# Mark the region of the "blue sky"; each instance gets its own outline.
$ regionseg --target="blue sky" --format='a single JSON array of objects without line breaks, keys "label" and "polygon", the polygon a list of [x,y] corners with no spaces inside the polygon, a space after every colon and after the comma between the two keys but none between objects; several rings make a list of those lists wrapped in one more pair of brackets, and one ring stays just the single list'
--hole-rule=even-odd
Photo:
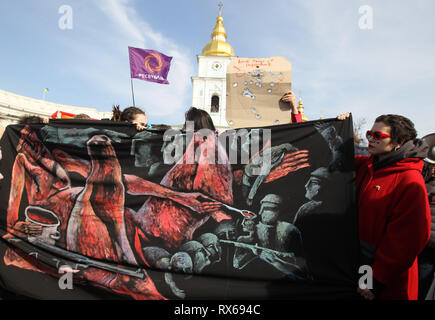
[{"label": "blue sky", "polygon": [[[295,93],[301,91],[307,116],[312,119],[333,117],[350,110],[356,120],[365,119],[367,123],[362,129],[370,127],[376,116],[386,113],[402,114],[414,121],[420,137],[434,131],[435,37],[435,1],[429,0],[267,0],[228,0],[224,2],[223,15],[229,42],[239,57],[257,57],[284,56],[293,64],[293,86]],[[113,104],[120,104],[122,108],[132,105],[128,53],[127,46],[154,49],[174,57],[169,76],[170,85],[160,85],[134,79],[136,105],[143,107],[149,115],[152,123],[182,124],[185,110],[191,105],[192,90],[190,77],[197,74],[197,56],[209,40],[218,13],[217,0],[154,1],[142,0],[23,0],[17,1],[5,0],[0,3],[0,89],[36,98],[42,98],[43,87],[50,88],[46,100],[72,105],[96,108],[101,111],[110,111]],[[72,7],[72,30],[60,30],[58,23],[62,16],[58,10],[63,4]],[[359,7],[369,5],[373,13],[373,29],[361,29],[359,23],[362,16]]]}]

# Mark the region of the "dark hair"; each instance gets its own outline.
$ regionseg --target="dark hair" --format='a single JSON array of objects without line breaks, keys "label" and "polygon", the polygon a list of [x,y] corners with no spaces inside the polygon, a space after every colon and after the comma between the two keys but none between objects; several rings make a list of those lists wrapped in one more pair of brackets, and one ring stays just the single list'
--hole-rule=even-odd
[{"label": "dark hair", "polygon": [[74,116],[74,119],[78,119],[91,120],[91,117],[89,115],[82,113],[80,114],[78,114]]},{"label": "dark hair", "polygon": [[118,105],[113,105],[112,108],[112,116],[111,120],[114,121],[122,121],[120,120],[121,116],[122,112],[121,113],[120,106]]},{"label": "dark hair", "polygon": [[43,118],[42,118],[38,116],[23,116],[19,119],[18,124],[43,124],[44,122]]},{"label": "dark hair", "polygon": [[[194,123],[194,130],[207,129],[209,129],[213,131],[216,131],[215,127],[212,120],[210,116],[206,111],[192,107],[185,113],[185,121],[193,121]],[[183,129],[186,129],[186,124],[185,122]]]},{"label": "dark hair", "polygon": [[408,141],[413,140],[417,137],[417,133],[415,129],[412,121],[405,117],[398,115],[390,114],[382,115],[376,118],[375,122],[382,122],[391,127],[391,138],[394,143],[403,144]]},{"label": "dark hair", "polygon": [[435,178],[435,177],[432,173],[433,168],[435,165],[427,162],[425,161],[423,161],[424,165],[422,172],[422,175],[424,179],[425,183],[429,183],[431,180]]},{"label": "dark hair", "polygon": [[144,111],[136,107],[129,107],[125,109],[124,109],[122,113],[121,114],[120,121],[124,121],[131,122],[133,121],[136,115],[141,114],[146,115]]},{"label": "dark hair", "polygon": [[112,121],[132,122],[134,119],[136,115],[140,114],[147,115],[144,111],[139,108],[135,107],[129,107],[125,109],[121,112],[120,109],[119,105],[113,105],[112,112]]},{"label": "dark hair", "polygon": [[171,126],[164,124],[153,124],[151,129],[162,131],[167,131],[165,130],[171,129]]}]

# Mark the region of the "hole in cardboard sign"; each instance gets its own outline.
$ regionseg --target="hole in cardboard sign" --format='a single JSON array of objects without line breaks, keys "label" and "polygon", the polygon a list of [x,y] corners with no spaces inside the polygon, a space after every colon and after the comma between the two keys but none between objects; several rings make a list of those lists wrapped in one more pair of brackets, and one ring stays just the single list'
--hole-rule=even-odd
[{"label": "hole in cardboard sign", "polygon": [[247,97],[251,97],[252,99],[256,99],[255,98],[254,94],[247,89],[246,88],[243,92],[243,95]]}]

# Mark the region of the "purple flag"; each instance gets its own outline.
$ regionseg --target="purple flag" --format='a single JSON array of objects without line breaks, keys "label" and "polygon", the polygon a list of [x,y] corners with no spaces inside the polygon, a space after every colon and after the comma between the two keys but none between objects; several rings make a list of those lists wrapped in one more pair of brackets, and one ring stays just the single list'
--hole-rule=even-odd
[{"label": "purple flag", "polygon": [[128,47],[129,49],[130,66],[131,72],[131,77],[147,81],[159,83],[164,84],[170,84],[167,80],[167,76],[169,71],[172,58],[165,55],[157,51]]}]

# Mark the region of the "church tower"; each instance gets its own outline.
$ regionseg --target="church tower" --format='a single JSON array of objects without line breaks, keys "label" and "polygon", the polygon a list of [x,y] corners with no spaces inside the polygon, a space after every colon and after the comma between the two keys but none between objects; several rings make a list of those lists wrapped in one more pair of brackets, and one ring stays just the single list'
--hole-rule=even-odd
[{"label": "church tower", "polygon": [[232,46],[226,41],[227,37],[223,23],[222,10],[222,2],[219,5],[219,15],[216,20],[216,24],[211,35],[211,41],[204,46],[201,55],[197,55],[198,67],[198,75],[191,78],[192,82],[192,106],[207,111],[210,115],[216,127],[229,127],[226,118],[226,75],[227,67],[232,60],[236,58]]},{"label": "church tower", "polygon": [[301,95],[300,97],[297,109],[298,109],[298,110],[301,115],[302,119],[303,122],[308,121],[309,121],[308,117],[304,114],[304,108],[303,103]]}]

